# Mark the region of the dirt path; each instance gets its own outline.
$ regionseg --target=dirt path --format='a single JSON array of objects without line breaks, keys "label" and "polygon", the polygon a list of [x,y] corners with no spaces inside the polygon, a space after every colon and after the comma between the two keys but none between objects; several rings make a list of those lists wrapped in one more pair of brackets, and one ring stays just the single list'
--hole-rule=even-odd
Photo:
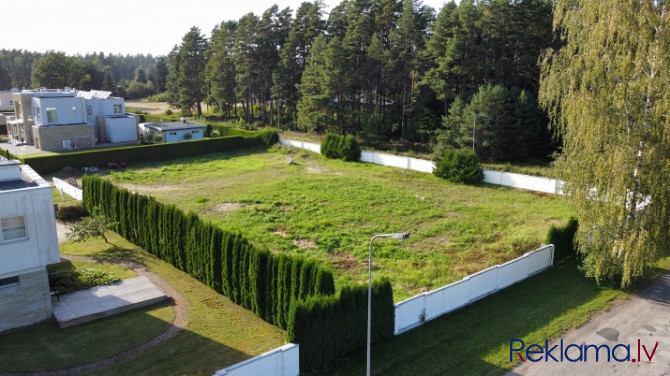
[{"label": "dirt path", "polygon": [[[123,265],[133,270],[139,275],[145,276],[153,283],[157,286],[173,299],[173,308],[175,312],[175,317],[171,326],[158,336],[147,342],[136,347],[107,358],[98,360],[81,366],[58,370],[30,372],[4,373],[0,371],[0,376],[70,376],[105,368],[135,357],[143,353],[176,336],[181,330],[185,329],[189,319],[188,304],[188,300],[162,278],[156,274],[147,270],[144,266],[134,262],[126,261],[101,259],[79,256],[64,256],[63,259],[74,261],[86,261],[104,263],[111,263]],[[59,243],[64,242],[67,229],[65,224],[59,223],[57,225]]]},{"label": "dirt path", "polygon": [[[608,311],[595,314],[589,322],[581,327],[565,333],[562,337],[565,350],[570,344],[599,346],[606,345],[611,350],[609,354],[622,361],[630,354],[629,360],[619,362],[613,358],[608,362],[605,348],[598,349],[599,361],[595,360],[596,349],[592,348],[587,351],[587,360],[571,362],[566,359],[561,362],[549,358],[547,362],[543,353],[534,356],[543,356],[542,361],[534,362],[529,361],[525,351],[520,352],[526,362],[509,372],[506,376],[527,375],[549,376],[556,375],[586,375],[590,376],[601,375],[670,375],[670,273],[666,273],[648,287],[641,291],[637,295],[617,304]],[[548,348],[558,345],[551,355],[560,360],[561,351],[560,339],[549,344]],[[579,359],[580,350],[574,346],[568,353],[573,360]],[[520,347],[519,342],[514,347]],[[526,343],[526,348],[532,344]],[[544,341],[540,346],[545,347]]]}]

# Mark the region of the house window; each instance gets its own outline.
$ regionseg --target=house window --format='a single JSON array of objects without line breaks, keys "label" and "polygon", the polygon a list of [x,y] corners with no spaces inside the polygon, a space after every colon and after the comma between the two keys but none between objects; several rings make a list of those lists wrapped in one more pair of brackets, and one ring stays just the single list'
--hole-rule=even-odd
[{"label": "house window", "polygon": [[13,105],[14,104],[12,99],[11,101],[10,99],[9,104],[9,105]]},{"label": "house window", "polygon": [[197,130],[193,130],[192,133],[195,134],[199,133],[199,131]]},{"label": "house window", "polygon": [[14,217],[10,217],[0,218],[0,242],[4,242],[14,240],[27,238],[26,234],[25,221],[23,216],[16,216]]},{"label": "house window", "polygon": [[123,113],[122,105],[120,104],[114,104],[113,107],[113,111],[115,114],[119,114]]},{"label": "house window", "polygon": [[92,107],[91,105],[87,105],[87,115],[90,115],[88,116],[92,115]]},{"label": "house window", "polygon": [[77,108],[78,107],[74,106],[72,108],[72,113],[73,117],[75,117],[76,119],[77,115]]},{"label": "house window", "polygon": [[56,108],[48,108],[46,109],[47,115],[47,122],[50,123],[55,123],[58,121],[57,116],[57,112]]},{"label": "house window", "polygon": [[13,276],[15,277],[3,278],[5,279],[0,279],[0,288],[8,286],[15,285],[19,284],[19,277],[17,276]]},{"label": "house window", "polygon": [[170,135],[175,135],[178,133],[176,132],[169,132]]},{"label": "house window", "polygon": [[34,115],[35,121],[37,124],[41,124],[41,116],[40,107],[35,107],[34,111],[35,111]]}]

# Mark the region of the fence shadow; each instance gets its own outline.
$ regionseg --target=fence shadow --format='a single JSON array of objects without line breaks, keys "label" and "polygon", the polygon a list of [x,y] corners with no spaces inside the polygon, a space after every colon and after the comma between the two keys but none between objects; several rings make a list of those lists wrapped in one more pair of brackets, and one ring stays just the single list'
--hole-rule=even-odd
[{"label": "fence shadow", "polygon": [[[375,346],[372,350],[372,375],[493,375],[502,373],[513,366],[509,361],[509,339],[523,339],[538,329],[549,325],[563,314],[594,299],[602,289],[591,280],[584,278],[573,263],[561,263],[553,268],[461,309],[443,316],[396,337],[390,342]],[[360,353],[342,360],[323,375],[340,375],[363,374],[366,366],[365,350],[361,349]]]}]

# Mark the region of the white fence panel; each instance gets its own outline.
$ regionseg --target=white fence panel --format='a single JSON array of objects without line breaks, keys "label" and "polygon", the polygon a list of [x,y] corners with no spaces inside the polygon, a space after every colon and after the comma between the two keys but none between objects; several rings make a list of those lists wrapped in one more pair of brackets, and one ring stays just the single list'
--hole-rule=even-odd
[{"label": "white fence panel", "polygon": [[547,193],[556,193],[556,188],[557,184],[556,179],[552,179],[543,177],[526,175],[515,173],[507,173],[502,173],[500,185],[519,188]]},{"label": "white fence panel", "polygon": [[60,179],[54,177],[53,180],[54,185],[61,193],[65,193],[78,200],[81,201],[83,200],[83,190],[79,188],[73,186]]},{"label": "white fence panel", "polygon": [[321,154],[320,153],[320,144],[316,143],[308,142],[303,142],[303,148],[313,152]]},{"label": "white fence panel", "polygon": [[299,376],[299,345],[290,343],[255,357],[236,364],[216,372],[213,376],[255,376],[259,375],[270,376]]},{"label": "white fence panel", "polygon": [[469,297],[470,301],[475,301],[497,290],[497,266],[495,266],[466,277],[469,281]]},{"label": "white fence panel", "polygon": [[402,330],[403,331],[409,330],[413,327],[420,325],[421,321],[419,318],[425,311],[425,300],[426,298],[424,294],[420,294],[405,300],[399,303],[395,304],[395,328],[394,332],[397,333]]},{"label": "white fence panel", "polygon": [[412,170],[420,171],[421,172],[432,173],[435,167],[434,163],[432,161],[413,158],[412,158],[407,159],[409,160],[408,168]]},{"label": "white fence panel", "polygon": [[409,168],[409,162],[407,157],[398,156],[389,154],[379,153],[374,153],[374,162],[372,163],[388,166],[402,168]]},{"label": "white fence panel", "polygon": [[363,151],[361,151],[361,156],[359,160],[359,161],[367,163],[374,163],[375,152]]},{"label": "white fence panel", "polygon": [[553,263],[554,245],[548,245],[528,253],[516,259],[503,264],[492,267],[467,277],[462,280],[429,292],[423,293],[395,304],[395,319],[394,334],[397,335],[416,327],[428,321],[466,305],[508,286],[523,280],[550,267]]},{"label": "white fence panel", "polygon": [[483,182],[496,185],[501,185],[502,177],[503,173],[499,171],[489,170],[483,170],[484,176]]},{"label": "white fence panel", "polygon": [[498,288],[501,289],[505,288],[528,277],[529,263],[529,259],[526,255],[501,265],[500,266],[498,272]]}]

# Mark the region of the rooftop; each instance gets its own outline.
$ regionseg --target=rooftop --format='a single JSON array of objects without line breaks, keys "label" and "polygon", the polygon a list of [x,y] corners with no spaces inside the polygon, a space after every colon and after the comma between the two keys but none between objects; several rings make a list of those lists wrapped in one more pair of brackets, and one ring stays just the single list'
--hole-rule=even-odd
[{"label": "rooftop", "polygon": [[149,128],[154,129],[160,131],[172,130],[193,129],[199,129],[206,128],[206,125],[204,124],[188,121],[183,122],[179,121],[172,122],[152,123],[141,123],[145,128]]}]

